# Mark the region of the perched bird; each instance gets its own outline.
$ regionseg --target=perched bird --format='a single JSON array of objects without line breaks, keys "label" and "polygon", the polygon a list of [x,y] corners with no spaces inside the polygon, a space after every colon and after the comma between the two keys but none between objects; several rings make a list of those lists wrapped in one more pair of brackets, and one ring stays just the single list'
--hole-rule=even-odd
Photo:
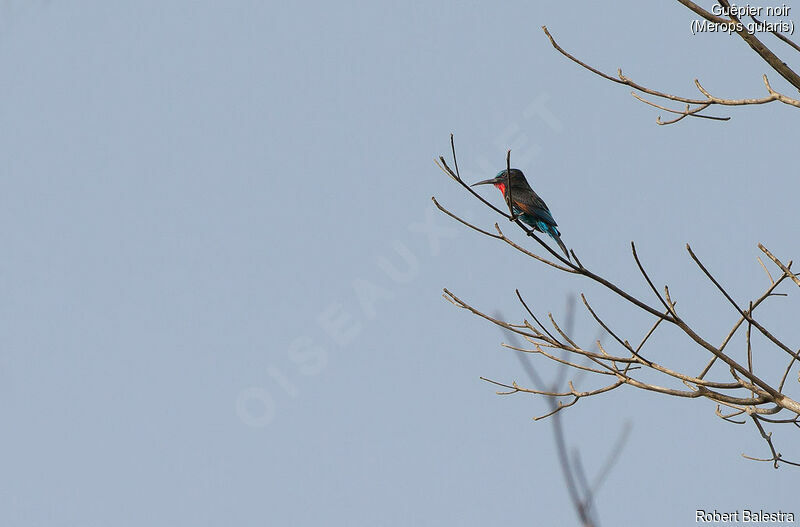
[{"label": "perched bird", "polygon": [[510,169],[510,185],[509,183],[508,170],[504,170],[498,173],[496,177],[473,184],[472,186],[491,184],[500,190],[507,203],[508,199],[508,189],[511,188],[512,209],[520,220],[534,229],[547,234],[556,241],[569,260],[567,248],[561,240],[557,224],[546,204],[530,186],[522,171],[518,169]]}]

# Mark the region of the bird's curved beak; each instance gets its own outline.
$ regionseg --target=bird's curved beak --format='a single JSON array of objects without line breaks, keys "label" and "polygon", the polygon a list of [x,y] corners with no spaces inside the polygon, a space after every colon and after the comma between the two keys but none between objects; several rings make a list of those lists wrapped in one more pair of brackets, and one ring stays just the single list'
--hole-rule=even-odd
[{"label": "bird's curved beak", "polygon": [[475,183],[471,185],[473,187],[478,185],[489,184],[496,184],[500,182],[500,178],[495,177],[495,178],[485,180]]}]

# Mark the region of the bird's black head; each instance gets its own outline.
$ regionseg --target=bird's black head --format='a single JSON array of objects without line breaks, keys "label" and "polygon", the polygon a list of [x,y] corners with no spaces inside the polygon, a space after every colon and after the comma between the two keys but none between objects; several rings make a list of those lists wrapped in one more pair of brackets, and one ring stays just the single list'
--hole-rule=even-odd
[{"label": "bird's black head", "polygon": [[502,190],[509,185],[509,178],[510,180],[510,186],[515,188],[518,187],[529,188],[529,185],[522,171],[518,169],[512,168],[510,172],[510,179],[508,174],[508,170],[503,170],[499,172],[495,178],[484,180],[474,184],[471,186],[475,186],[485,184],[492,184]]}]

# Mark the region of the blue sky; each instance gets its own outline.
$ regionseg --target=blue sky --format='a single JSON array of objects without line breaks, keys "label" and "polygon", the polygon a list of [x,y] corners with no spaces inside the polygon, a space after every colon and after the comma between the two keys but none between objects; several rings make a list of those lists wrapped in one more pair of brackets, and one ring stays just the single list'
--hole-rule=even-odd
[{"label": "blue sky", "polygon": [[[486,228],[498,219],[442,174],[433,163],[455,133],[461,171],[471,181],[491,177],[503,167],[506,149],[549,205],[568,244],[587,265],[647,299],[629,252],[632,239],[657,283],[666,283],[686,315],[712,342],[720,341],[738,317],[693,265],[684,248],[687,241],[744,304],[767,287],[756,249],[760,241],[785,260],[797,257],[794,110],[776,105],[715,111],[733,118],[724,123],[692,119],[665,128],[654,124],[658,111],[634,100],[627,89],[594,76],[554,52],[540,28],[545,23],[564,47],[595,66],[668,91],[694,96],[693,78],[720,97],[761,97],[766,66],[741,41],[723,34],[690,35],[693,14],[673,1],[646,6],[629,0],[611,5],[439,2],[403,6],[385,2],[139,2],[113,6],[105,2],[5,1],[1,9],[0,192],[2,321],[0,325],[0,414],[4,423],[0,523],[7,525],[470,525],[576,524],[555,458],[551,424],[531,420],[548,406],[535,396],[499,397],[480,375],[506,382],[526,380],[499,330],[443,300],[443,286],[484,310],[522,318],[513,290],[518,287],[537,311],[564,318],[569,298],[582,292],[633,340],[644,334],[650,321],[589,281],[563,276],[459,225],[433,210],[430,197]],[[562,422],[592,475],[627,422],[633,429],[619,463],[596,497],[603,524],[675,525],[693,522],[696,508],[796,510],[797,471],[742,460],[740,453],[767,454],[754,429],[721,422],[709,401],[671,399],[625,387],[569,408]],[[662,363],[695,366],[706,358],[673,331],[655,337],[649,352]],[[764,317],[788,343],[798,342],[795,297],[765,305]],[[575,335],[589,346],[597,326],[579,310]],[[775,440],[790,457],[793,432],[777,429]],[[766,372],[775,352],[759,340]],[[772,86],[790,92],[775,73]],[[482,193],[501,204],[493,188]]]}]

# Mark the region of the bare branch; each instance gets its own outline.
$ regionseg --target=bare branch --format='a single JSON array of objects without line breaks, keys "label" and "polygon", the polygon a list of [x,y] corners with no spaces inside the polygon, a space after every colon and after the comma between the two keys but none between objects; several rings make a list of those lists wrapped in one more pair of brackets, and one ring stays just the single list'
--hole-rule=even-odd
[{"label": "bare branch", "polygon": [[765,247],[760,243],[758,245],[759,249],[763,251],[784,273],[794,281],[796,285],[800,286],[800,277],[797,276],[790,271],[791,264],[791,260],[788,265],[785,265],[778,259]]},{"label": "bare branch", "polygon": [[551,338],[554,343],[561,344],[538,319],[528,306],[522,297],[518,288],[515,291],[518,298],[526,310],[543,331]]},{"label": "bare branch", "polygon": [[[765,45],[753,34],[749,33],[745,28],[734,27],[736,33],[766,62],[777,72],[796,88],[800,91],[800,76],[791,69],[785,62],[780,59]],[[694,12],[707,20],[720,24],[731,24],[737,20],[729,20],[715,15],[707,11],[689,0],[677,0],[682,4]]]},{"label": "bare branch", "polygon": [[784,463],[800,467],[800,463],[797,463],[785,460],[780,453],[776,451],[771,438],[772,433],[767,433],[756,416],[751,415],[752,419],[759,431],[762,437],[768,445],[772,454],[772,457],[767,459],[757,458],[742,454],[744,458],[756,461],[772,461],[775,469],[779,469],[779,463]]},{"label": "bare branch", "polygon": [[[799,45],[784,35],[784,34],[777,31],[772,30],[768,31],[776,37],[796,50],[800,52],[800,45]],[[762,22],[755,17],[750,13],[750,17],[757,25],[762,25]]]},{"label": "bare branch", "polygon": [[795,352],[775,337],[765,328],[748,314],[740,308],[727,292],[711,274],[699,260],[687,243],[686,247],[691,257],[704,273],[720,291],[725,297],[744,318],[777,346],[796,359],[799,352]]},{"label": "bare branch", "polygon": [[[623,75],[622,70],[618,68],[616,77],[603,72],[577,58],[562,48],[550,33],[546,26],[541,26],[553,47],[565,57],[602,78],[618,84],[623,84],[648,95],[685,104],[685,110],[671,109],[648,100],[632,91],[632,95],[638,100],[649,105],[677,115],[674,119],[663,121],[659,115],[656,124],[665,125],[677,123],[687,117],[696,117],[724,121],[730,117],[707,116],[700,113],[713,105],[728,106],[759,105],[777,101],[790,106],[800,108],[800,100],[783,95],[772,88],[766,75],[762,76],[768,95],[760,98],[731,99],[714,96],[700,84],[696,78],[693,82],[706,99],[701,99],[679,96],[644,86]],[[753,35],[742,29],[738,34],[776,71],[797,88],[800,89],[800,77],[776,56]],[[737,22],[719,17],[688,1],[678,0],[707,20],[728,26]]]}]

